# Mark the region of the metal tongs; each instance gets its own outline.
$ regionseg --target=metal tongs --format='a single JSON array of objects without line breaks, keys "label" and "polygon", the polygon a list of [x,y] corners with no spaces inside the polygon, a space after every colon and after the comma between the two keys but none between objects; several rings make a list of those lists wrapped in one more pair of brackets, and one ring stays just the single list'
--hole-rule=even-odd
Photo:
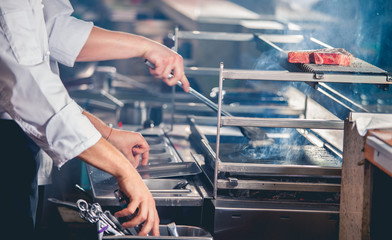
[{"label": "metal tongs", "polygon": [[[244,136],[248,138],[250,140],[249,143],[254,147],[268,146],[274,143],[273,139],[268,137],[266,133],[258,127],[249,127],[239,126],[240,129]],[[191,94],[203,102],[212,109],[217,112],[218,112],[218,106],[213,102],[209,99],[195,90],[193,88],[189,87],[189,93]],[[222,109],[221,110],[222,116],[233,117],[233,115],[226,111]],[[177,83],[178,86],[183,87],[182,83],[179,80]]]},{"label": "metal tongs", "polygon": [[[261,129],[258,127],[249,127],[239,126],[240,129],[244,136],[248,138],[249,140],[249,144],[253,147],[259,147],[272,145],[275,141],[273,139],[268,137],[266,133]],[[189,87],[189,93],[200,100],[204,103],[209,107],[215,111],[218,112],[218,106],[213,102],[209,99],[195,90],[191,87]],[[226,111],[222,109],[221,110],[222,115],[229,117],[233,117],[233,115]],[[151,68],[155,68],[155,65],[146,59],[145,64],[149,66]],[[177,84],[179,87],[183,88],[182,82],[178,81]],[[174,76],[170,73],[168,78],[172,78]]]},{"label": "metal tongs", "polygon": [[79,210],[79,214],[81,218],[91,223],[97,223],[97,229],[98,233],[101,237],[105,233],[117,236],[129,235],[129,233],[126,229],[122,228],[121,223],[108,211],[103,212],[101,206],[97,203],[90,204],[83,199],[79,199],[76,203]]}]

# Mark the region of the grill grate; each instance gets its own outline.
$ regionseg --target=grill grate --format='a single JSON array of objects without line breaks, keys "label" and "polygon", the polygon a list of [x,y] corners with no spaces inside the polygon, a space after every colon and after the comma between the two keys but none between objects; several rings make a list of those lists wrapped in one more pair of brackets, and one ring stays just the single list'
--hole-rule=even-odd
[{"label": "grill grate", "polygon": [[387,74],[387,72],[371,64],[359,59],[355,58],[354,57],[349,66],[333,65],[329,65],[307,64],[299,64],[301,63],[294,64],[296,67],[302,71],[316,73],[316,72],[333,73],[345,73],[368,74]]},{"label": "grill grate", "polygon": [[[333,155],[324,148],[312,145],[305,145],[299,146],[295,145],[275,144],[269,146],[254,148],[248,145],[232,144],[223,143],[221,146],[220,158],[222,162],[251,163],[282,165],[292,164],[301,165],[310,165],[326,167],[341,167],[341,159]],[[210,143],[214,149],[216,144]]]}]

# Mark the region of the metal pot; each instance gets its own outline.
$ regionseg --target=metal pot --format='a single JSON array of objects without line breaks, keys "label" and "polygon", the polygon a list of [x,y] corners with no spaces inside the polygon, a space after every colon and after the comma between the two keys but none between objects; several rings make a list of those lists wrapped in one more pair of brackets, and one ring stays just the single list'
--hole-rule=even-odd
[{"label": "metal pot", "polygon": [[125,103],[123,107],[119,109],[118,117],[117,118],[118,122],[122,122],[123,124],[138,125],[142,125],[149,121],[153,125],[158,125],[162,122],[163,110],[164,106],[162,104],[154,103],[143,101],[133,101],[131,102],[123,102]]}]

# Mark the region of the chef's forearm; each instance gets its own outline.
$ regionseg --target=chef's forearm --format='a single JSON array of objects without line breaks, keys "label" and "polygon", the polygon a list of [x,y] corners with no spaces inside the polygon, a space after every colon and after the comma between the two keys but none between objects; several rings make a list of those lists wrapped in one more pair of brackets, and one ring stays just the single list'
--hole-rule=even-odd
[{"label": "chef's forearm", "polygon": [[97,117],[90,113],[86,111],[82,111],[83,115],[85,115],[94,126],[101,134],[104,139],[108,139],[109,135],[111,131],[111,127],[106,124],[101,120]]},{"label": "chef's forearm", "polygon": [[112,31],[104,29],[94,26],[85,44],[77,57],[76,61],[98,61],[118,59],[124,59],[138,57],[142,57],[149,49],[149,47],[153,41],[143,37],[124,32]]},{"label": "chef's forearm", "polygon": [[128,177],[137,176],[138,178],[138,173],[128,160],[112,145],[102,138],[96,143],[96,144],[81,153],[78,158],[87,163],[112,175],[117,179],[122,179]]}]

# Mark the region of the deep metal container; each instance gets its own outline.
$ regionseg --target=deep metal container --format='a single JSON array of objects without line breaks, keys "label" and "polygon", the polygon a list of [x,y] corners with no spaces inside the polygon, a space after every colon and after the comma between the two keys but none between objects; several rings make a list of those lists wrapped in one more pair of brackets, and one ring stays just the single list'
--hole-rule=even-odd
[{"label": "deep metal container", "polygon": [[185,240],[189,239],[196,240],[213,240],[213,238],[210,233],[205,230],[201,228],[192,226],[180,225],[176,226],[179,237],[171,236],[170,237],[166,225],[160,225],[160,236],[130,236],[132,235],[126,236],[103,236],[102,240],[103,239],[114,239],[118,240],[133,239],[145,239],[170,240],[176,239],[177,240]]}]

